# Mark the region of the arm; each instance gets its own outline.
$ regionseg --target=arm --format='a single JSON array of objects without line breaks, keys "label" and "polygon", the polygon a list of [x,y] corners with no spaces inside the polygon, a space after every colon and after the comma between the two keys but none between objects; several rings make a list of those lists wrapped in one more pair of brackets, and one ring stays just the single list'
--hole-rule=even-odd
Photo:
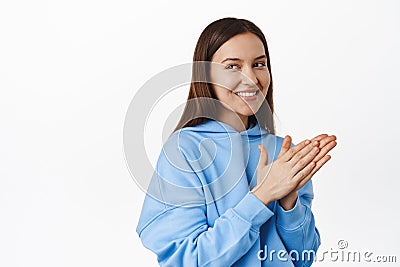
[{"label": "arm", "polygon": [[[315,226],[315,222],[313,214],[311,210],[311,206],[314,195],[311,177],[331,158],[327,154],[336,144],[336,137],[323,134],[312,139],[320,142],[319,148],[321,149],[320,153],[315,157],[314,161],[317,162],[315,167],[309,176],[310,180],[306,184],[302,184],[288,195],[279,201],[276,209],[277,217],[276,223],[278,232],[281,237],[284,244],[289,252],[293,250],[297,251],[301,257],[293,261],[296,266],[309,266],[313,263],[314,256],[320,244],[320,234]],[[285,152],[289,149],[291,138],[284,139],[281,152]],[[296,253],[291,256],[297,256]]]},{"label": "arm", "polygon": [[184,207],[178,207],[162,210],[157,216],[153,218],[143,227],[138,228],[138,233],[145,247],[151,250],[155,253],[161,266],[231,266],[245,254],[253,245],[259,236],[259,228],[264,222],[273,216],[273,213],[260,202],[252,193],[248,193],[235,207],[227,210],[222,216],[215,220],[215,225],[211,227],[207,224],[204,206],[192,207],[188,208]]},{"label": "arm", "polygon": [[299,190],[297,199],[293,208],[289,210],[283,209],[281,205],[277,205],[276,211],[277,217],[276,224],[278,233],[280,236],[288,252],[296,250],[300,258],[296,259],[297,255],[295,251],[291,254],[295,266],[310,266],[313,262],[315,253],[320,245],[320,234],[315,226],[315,222],[311,207],[313,196],[313,192],[312,181],[310,180],[306,185]]},{"label": "arm", "polygon": [[[165,155],[161,153],[143,207],[137,230],[144,246],[156,253],[160,266],[231,266],[245,254],[254,244],[259,237],[259,227],[273,216],[273,212],[269,209],[250,192],[246,194],[242,200],[216,219],[212,228],[207,222],[206,205],[201,183],[195,172],[191,172],[189,163],[180,155],[169,157],[174,159],[174,164],[170,163]],[[182,159],[176,164],[176,158]]]}]

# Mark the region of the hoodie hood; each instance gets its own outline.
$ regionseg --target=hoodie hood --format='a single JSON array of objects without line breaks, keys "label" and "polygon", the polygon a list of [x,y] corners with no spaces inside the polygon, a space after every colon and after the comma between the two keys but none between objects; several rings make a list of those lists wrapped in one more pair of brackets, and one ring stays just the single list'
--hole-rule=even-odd
[{"label": "hoodie hood", "polygon": [[258,123],[252,123],[248,129],[241,132],[236,131],[232,126],[223,122],[211,119],[208,120],[200,124],[195,126],[185,127],[180,130],[184,131],[186,130],[190,131],[206,133],[210,133],[210,134],[214,133],[231,134],[239,134],[243,136],[260,137],[269,134],[269,133],[266,129],[262,129],[259,125]]}]

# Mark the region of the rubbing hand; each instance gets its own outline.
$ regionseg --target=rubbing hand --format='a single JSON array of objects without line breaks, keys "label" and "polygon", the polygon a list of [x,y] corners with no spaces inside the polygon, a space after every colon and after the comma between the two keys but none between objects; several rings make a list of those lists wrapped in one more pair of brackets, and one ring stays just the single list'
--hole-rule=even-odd
[{"label": "rubbing hand", "polygon": [[[312,160],[317,163],[314,168],[308,176],[291,192],[286,196],[279,200],[279,205],[286,210],[292,209],[295,205],[298,196],[297,192],[300,188],[304,186],[306,182],[310,180],[317,171],[328,161],[332,158],[326,154],[336,146],[336,136],[330,136],[326,134],[321,134],[310,140],[313,141],[318,141],[320,142],[319,146],[320,150],[319,154]],[[278,158],[282,156],[285,152],[289,150],[291,145],[292,141],[290,136],[286,136],[282,144],[282,147]]]},{"label": "rubbing hand", "polygon": [[290,149],[291,140],[290,136],[286,136],[283,142],[281,151],[276,161],[268,165],[268,151],[261,145],[259,145],[260,153],[260,157],[257,169],[257,185],[251,192],[265,204],[284,198],[283,202],[297,198],[297,190],[306,184],[311,178],[330,158],[327,154],[336,144],[335,137],[324,134],[316,137],[311,140],[306,140],[291,148]]}]

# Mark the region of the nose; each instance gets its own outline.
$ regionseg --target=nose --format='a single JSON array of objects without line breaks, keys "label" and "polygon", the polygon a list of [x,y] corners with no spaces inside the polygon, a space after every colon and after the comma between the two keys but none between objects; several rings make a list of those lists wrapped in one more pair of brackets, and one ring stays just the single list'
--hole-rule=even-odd
[{"label": "nose", "polygon": [[258,81],[257,77],[255,73],[251,67],[244,67],[242,70],[242,83],[246,85],[251,86],[257,85]]}]

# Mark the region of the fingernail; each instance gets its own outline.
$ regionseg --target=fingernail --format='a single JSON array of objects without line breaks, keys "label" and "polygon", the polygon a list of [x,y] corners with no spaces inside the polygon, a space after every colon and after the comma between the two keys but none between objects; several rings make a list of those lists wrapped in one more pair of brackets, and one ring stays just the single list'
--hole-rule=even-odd
[{"label": "fingernail", "polygon": [[311,143],[311,141],[310,140],[306,140],[305,143],[305,145],[307,145]]}]

